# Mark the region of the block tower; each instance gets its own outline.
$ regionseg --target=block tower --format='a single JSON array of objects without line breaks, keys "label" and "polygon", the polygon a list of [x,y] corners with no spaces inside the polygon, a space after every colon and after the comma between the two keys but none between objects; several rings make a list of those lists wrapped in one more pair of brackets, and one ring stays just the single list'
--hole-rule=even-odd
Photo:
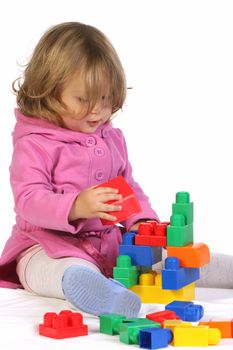
[{"label": "block tower", "polygon": [[[193,203],[190,202],[190,196],[188,192],[178,192],[176,195],[176,201],[172,205],[172,214],[169,222],[158,223],[154,221],[143,223],[139,226],[139,230],[124,234],[123,241],[120,247],[116,266],[113,274],[114,278],[139,295],[143,303],[157,303],[166,304],[175,300],[188,301],[195,299],[195,283],[200,277],[200,268],[204,265],[209,263],[210,259],[210,254],[208,246],[203,243],[194,243],[193,238]],[[162,261],[162,248],[166,248],[167,256],[161,270],[153,270],[153,265]]]}]

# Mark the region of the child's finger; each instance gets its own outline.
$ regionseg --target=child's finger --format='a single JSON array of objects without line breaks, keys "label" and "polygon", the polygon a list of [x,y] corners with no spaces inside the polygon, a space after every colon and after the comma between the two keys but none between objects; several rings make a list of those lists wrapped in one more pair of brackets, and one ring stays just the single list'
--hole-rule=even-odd
[{"label": "child's finger", "polygon": [[118,219],[114,216],[103,212],[99,212],[101,213],[98,213],[98,216],[99,218],[111,221],[115,221]]},{"label": "child's finger", "polygon": [[106,204],[102,203],[99,207],[99,211],[104,212],[120,211],[122,210],[122,206],[120,205]]},{"label": "child's finger", "polygon": [[120,200],[122,199],[122,195],[121,194],[111,193],[105,193],[100,195],[99,195],[98,199],[100,202],[104,202],[104,203],[109,201],[112,200]]},{"label": "child's finger", "polygon": [[99,188],[95,188],[95,190],[98,194],[107,193],[117,193],[119,192],[118,189],[110,187],[97,187]]}]

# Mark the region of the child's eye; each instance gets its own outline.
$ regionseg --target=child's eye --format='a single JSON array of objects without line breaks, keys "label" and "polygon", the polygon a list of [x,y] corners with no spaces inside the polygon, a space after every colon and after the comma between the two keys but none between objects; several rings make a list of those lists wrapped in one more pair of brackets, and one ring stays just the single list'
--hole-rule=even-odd
[{"label": "child's eye", "polygon": [[102,98],[101,96],[102,101],[109,102],[110,100],[110,96],[103,95]]},{"label": "child's eye", "polygon": [[86,99],[81,97],[77,97],[77,100],[81,103],[86,103],[89,101]]}]

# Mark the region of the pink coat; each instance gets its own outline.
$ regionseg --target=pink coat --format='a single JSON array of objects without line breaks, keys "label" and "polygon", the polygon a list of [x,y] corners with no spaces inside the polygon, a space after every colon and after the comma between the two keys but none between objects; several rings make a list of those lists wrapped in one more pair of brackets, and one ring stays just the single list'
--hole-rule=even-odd
[{"label": "pink coat", "polygon": [[119,245],[121,241],[121,230],[115,226],[103,226],[99,219],[80,219],[72,222],[68,222],[68,216],[73,203],[80,192],[89,187],[106,181],[119,175],[123,176],[135,192],[141,204],[142,212],[121,223],[128,230],[137,220],[146,218],[159,220],[157,215],[151,208],[148,198],[132,177],[132,169],[128,160],[127,150],[124,137],[120,129],[116,129],[110,124],[100,126],[94,134],[81,133],[61,128],[43,120],[26,117],[16,108],[15,115],[17,120],[13,134],[13,145],[14,149],[10,169],[10,179],[15,203],[16,223],[13,227],[11,235],[6,243],[0,259],[0,286],[12,288],[22,287],[15,272],[16,264],[16,259],[22,251],[34,245],[39,243],[50,257],[56,258],[65,257],[78,257],[86,259],[96,264],[104,270],[103,266],[107,261],[111,267],[115,265]]}]

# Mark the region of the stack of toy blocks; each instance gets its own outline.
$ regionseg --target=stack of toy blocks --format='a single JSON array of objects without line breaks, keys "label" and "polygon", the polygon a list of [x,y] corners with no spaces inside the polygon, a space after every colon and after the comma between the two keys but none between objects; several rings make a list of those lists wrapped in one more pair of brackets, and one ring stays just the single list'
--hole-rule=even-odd
[{"label": "stack of toy blocks", "polygon": [[[169,222],[158,223],[154,221],[147,222],[140,225],[138,231],[130,232],[124,235],[122,244],[119,250],[120,255],[117,260],[117,265],[114,269],[114,278],[139,295],[143,303],[156,303],[167,304],[174,300],[189,301],[195,299],[195,286],[194,282],[200,278],[200,268],[209,262],[210,258],[209,248],[205,243],[193,243],[193,203],[190,202],[190,197],[188,192],[178,192],[176,195],[176,201],[172,206],[172,214]],[[152,266],[162,260],[162,247],[167,249],[167,257],[161,273],[153,271]]]}]

